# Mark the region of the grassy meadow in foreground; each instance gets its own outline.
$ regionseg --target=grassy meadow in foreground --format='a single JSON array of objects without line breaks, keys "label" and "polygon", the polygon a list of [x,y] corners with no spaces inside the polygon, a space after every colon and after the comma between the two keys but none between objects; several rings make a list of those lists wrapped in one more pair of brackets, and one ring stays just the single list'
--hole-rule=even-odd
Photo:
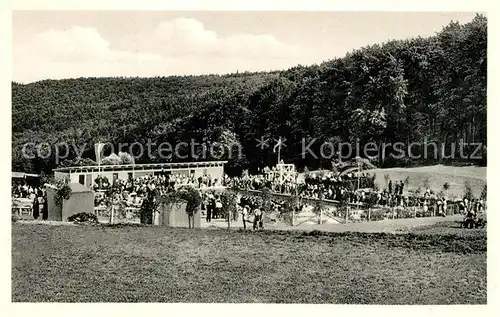
[{"label": "grassy meadow in foreground", "polygon": [[486,238],[483,230],[474,235],[448,234],[426,234],[424,229],[418,233],[390,234],[295,232],[266,231],[258,232],[211,229],[179,229],[151,227],[57,226],[34,224],[12,223],[12,300],[16,302],[54,301],[59,302],[229,302],[304,303],[395,304],[486,304]]}]

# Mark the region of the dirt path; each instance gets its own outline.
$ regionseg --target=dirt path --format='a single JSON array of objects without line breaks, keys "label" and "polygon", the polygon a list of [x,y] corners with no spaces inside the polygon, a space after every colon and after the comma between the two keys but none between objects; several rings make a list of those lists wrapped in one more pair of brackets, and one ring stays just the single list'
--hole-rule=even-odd
[{"label": "dirt path", "polygon": [[[265,229],[278,230],[292,230],[309,231],[316,230],[330,232],[387,232],[392,233],[399,232],[403,232],[415,227],[432,225],[440,222],[449,221],[460,221],[464,217],[460,215],[453,215],[455,216],[439,217],[413,218],[403,219],[392,219],[369,222],[363,222],[343,224],[304,224],[293,227],[282,223],[269,223],[265,224]],[[207,223],[203,218],[201,224],[201,228],[212,228],[227,229],[227,222],[223,219],[213,219],[211,223]],[[76,225],[70,222],[50,221],[27,221],[19,220],[20,223],[40,224],[49,225]],[[237,229],[244,228],[241,220],[231,223],[231,229]],[[252,230],[252,222],[247,222],[247,230]]]},{"label": "dirt path", "polygon": [[[462,219],[462,215],[453,215],[455,216],[439,217],[413,218],[403,219],[391,219],[378,221],[343,224],[329,224],[313,225],[305,224],[293,227],[280,223],[272,224],[266,224],[264,228],[276,230],[299,230],[308,231],[317,230],[331,232],[346,232],[350,231],[359,232],[400,232],[414,227],[431,225],[445,221],[458,221]],[[215,219],[209,224],[202,219],[201,228],[227,228],[227,223],[222,219]],[[243,228],[241,220],[231,224],[231,228]],[[252,230],[252,223],[247,223],[247,230]]]}]

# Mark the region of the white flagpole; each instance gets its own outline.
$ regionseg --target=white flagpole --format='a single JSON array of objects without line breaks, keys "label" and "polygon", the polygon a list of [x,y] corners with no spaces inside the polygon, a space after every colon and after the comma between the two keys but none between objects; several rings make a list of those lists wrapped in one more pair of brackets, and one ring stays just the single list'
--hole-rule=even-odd
[{"label": "white flagpole", "polygon": [[100,141],[98,141],[97,144],[94,145],[95,149],[96,161],[97,159],[98,167],[98,177],[100,177],[101,173],[101,157],[102,145]]},{"label": "white flagpole", "polygon": [[278,146],[278,164],[280,164],[280,159],[281,143],[281,137],[279,137]]},{"label": "white flagpole", "polygon": [[98,176],[100,176],[101,172],[100,166],[101,164],[101,146],[99,141],[98,144],[98,148],[97,146],[98,153],[96,153],[98,162]]},{"label": "white flagpole", "polygon": [[360,181],[361,165],[362,167],[360,159],[358,159],[358,170],[357,185],[358,191],[360,187]]}]

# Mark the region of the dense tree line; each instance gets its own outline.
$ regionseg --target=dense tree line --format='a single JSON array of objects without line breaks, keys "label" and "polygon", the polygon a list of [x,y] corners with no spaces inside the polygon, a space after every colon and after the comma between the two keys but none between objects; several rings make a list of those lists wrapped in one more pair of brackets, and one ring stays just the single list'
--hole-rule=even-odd
[{"label": "dense tree line", "polygon": [[[309,149],[317,154],[323,142],[339,143],[372,142],[379,144],[401,142],[407,147],[412,142],[442,142],[486,143],[487,18],[479,14],[471,22],[461,25],[453,21],[433,37],[392,41],[355,50],[344,57],[308,67],[299,66],[279,72],[242,73],[225,75],[179,76],[148,78],[87,78],[60,80],[48,80],[27,84],[12,83],[12,166],[14,170],[38,172],[56,167],[54,146],[61,142],[73,142],[78,146],[88,145],[82,157],[94,158],[93,144],[98,141],[117,143],[146,143],[148,139],[158,144],[167,141],[173,144],[194,139],[203,144],[240,144],[244,154],[229,162],[235,173],[244,168],[254,169],[277,162],[272,146],[262,149],[256,147],[256,139],[285,137],[287,141],[280,154],[285,161],[312,168],[331,165],[331,158],[303,157],[303,140],[317,139]],[[426,164],[461,160],[484,164],[486,159],[475,161],[470,158],[443,158],[439,149],[437,157],[415,160],[391,158],[389,148],[385,157],[379,156],[376,163],[380,166]],[[52,145],[52,155],[26,159],[22,154],[22,144],[47,142]],[[211,155],[201,157],[201,148],[197,148],[199,156],[190,154],[181,160],[212,159]],[[166,160],[154,155],[136,159],[136,163]],[[476,147],[465,146],[465,153],[470,156]],[[68,159],[73,159],[77,153],[72,147]],[[415,150],[422,152],[423,146]]]}]

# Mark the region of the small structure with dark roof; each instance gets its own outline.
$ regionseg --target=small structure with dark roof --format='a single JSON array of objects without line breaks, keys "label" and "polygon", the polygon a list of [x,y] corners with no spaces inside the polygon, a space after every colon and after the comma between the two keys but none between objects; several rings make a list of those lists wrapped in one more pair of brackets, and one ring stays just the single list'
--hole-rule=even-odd
[{"label": "small structure with dark roof", "polygon": [[94,192],[90,189],[78,183],[70,183],[71,193],[70,198],[62,201],[62,207],[55,204],[56,189],[51,186],[47,186],[48,220],[59,221],[66,221],[72,215],[83,212],[88,213],[94,213]]}]

